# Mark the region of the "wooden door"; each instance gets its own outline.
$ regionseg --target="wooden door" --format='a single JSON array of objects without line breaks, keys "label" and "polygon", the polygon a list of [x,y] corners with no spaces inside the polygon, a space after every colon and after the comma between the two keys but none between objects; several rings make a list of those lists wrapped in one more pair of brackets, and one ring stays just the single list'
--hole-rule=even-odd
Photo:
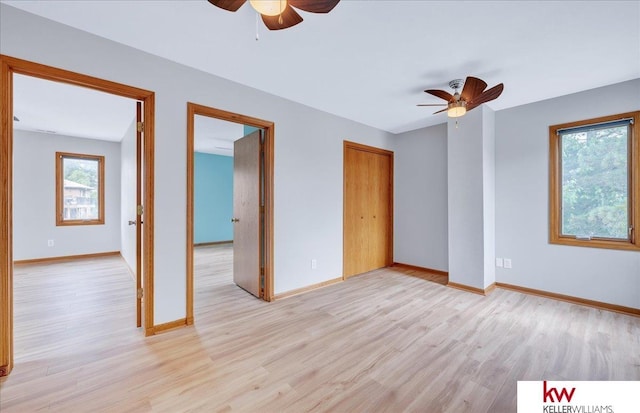
[{"label": "wooden door", "polygon": [[344,278],[392,265],[393,213],[393,152],[345,141],[344,154],[344,269]]},{"label": "wooden door", "polygon": [[142,224],[143,224],[141,207],[142,203],[142,138],[143,126],[142,111],[142,102],[136,102],[136,265],[135,271],[136,279],[136,327],[142,327],[142,302],[143,296],[142,291]]},{"label": "wooden door", "polygon": [[261,260],[260,250],[261,246],[260,214],[261,198],[261,135],[262,131],[258,130],[234,142],[234,169],[233,196],[234,247],[233,270],[234,282],[240,287],[257,297],[261,297],[262,288],[260,280]]}]

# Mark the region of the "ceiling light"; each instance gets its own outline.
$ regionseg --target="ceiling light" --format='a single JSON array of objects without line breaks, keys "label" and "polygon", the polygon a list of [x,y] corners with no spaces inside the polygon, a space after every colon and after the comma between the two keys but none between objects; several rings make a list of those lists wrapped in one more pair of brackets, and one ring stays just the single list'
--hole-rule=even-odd
[{"label": "ceiling light", "polygon": [[459,101],[452,102],[448,104],[448,108],[447,111],[448,117],[452,117],[453,118],[463,116],[466,112],[466,101],[462,100],[457,100]]},{"label": "ceiling light", "polygon": [[287,0],[250,0],[251,6],[259,13],[263,15],[270,16],[275,16],[280,15],[284,11],[287,6]]},{"label": "ceiling light", "polygon": [[[341,0],[253,0],[249,0],[250,5],[255,9],[265,25],[270,30],[280,30],[295,26],[304,20],[293,8],[302,10],[306,12],[326,14],[330,12]],[[208,2],[217,7],[231,12],[235,12],[245,4],[248,0],[208,0]]]}]

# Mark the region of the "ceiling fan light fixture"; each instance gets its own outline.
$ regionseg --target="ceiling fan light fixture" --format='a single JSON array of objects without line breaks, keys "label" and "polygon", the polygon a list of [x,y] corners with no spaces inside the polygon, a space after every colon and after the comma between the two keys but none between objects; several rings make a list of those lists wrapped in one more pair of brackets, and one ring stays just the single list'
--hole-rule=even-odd
[{"label": "ceiling fan light fixture", "polygon": [[467,111],[466,106],[466,101],[462,100],[457,100],[459,101],[452,102],[448,104],[448,106],[447,113],[448,117],[454,118],[463,116]]},{"label": "ceiling fan light fixture", "polygon": [[259,13],[263,15],[270,16],[275,16],[279,15],[283,13],[287,6],[287,0],[249,0],[252,7]]}]

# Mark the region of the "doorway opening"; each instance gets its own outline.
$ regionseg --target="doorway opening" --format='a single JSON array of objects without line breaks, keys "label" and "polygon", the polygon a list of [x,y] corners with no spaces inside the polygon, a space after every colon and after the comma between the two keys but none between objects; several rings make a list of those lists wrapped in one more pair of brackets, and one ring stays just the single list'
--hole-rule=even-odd
[{"label": "doorway opening", "polygon": [[[233,224],[233,260],[237,269],[239,259],[244,262],[250,262],[252,266],[250,270],[242,270],[241,274],[234,274],[234,282],[252,294],[266,301],[273,301],[273,172],[274,124],[271,122],[188,102],[187,107],[187,287],[187,324],[194,324],[194,293],[195,199],[195,161],[197,124],[206,124],[208,118],[212,121],[222,121],[244,126],[241,140],[237,139],[233,145],[229,142],[225,144],[208,143],[230,154],[235,153],[233,164],[234,200],[233,215],[221,217]],[[238,186],[252,186],[248,198],[241,198],[237,195]],[[248,242],[244,241],[241,228],[243,224],[254,235]],[[240,159],[250,159],[249,166],[241,166]],[[245,205],[246,209],[242,213],[237,210],[238,203]],[[239,174],[237,170],[239,166],[244,168],[243,173]],[[249,181],[244,181],[239,175],[249,177]],[[236,275],[245,276],[246,280],[240,279]],[[217,253],[224,251],[223,247],[219,247]],[[250,258],[244,259],[248,253]]]},{"label": "doorway opening", "polygon": [[[7,56],[0,55],[1,74],[0,79],[0,109],[1,123],[0,166],[0,250],[0,376],[9,375],[14,365],[14,247],[14,176],[16,166],[13,162],[14,154],[14,90],[16,76],[52,82],[57,85],[62,84],[76,86],[131,99],[131,119],[135,119],[136,138],[141,149],[137,184],[142,203],[132,208],[137,212],[132,220],[139,229],[144,216],[144,228],[138,231],[135,242],[140,249],[136,254],[136,274],[144,285],[144,302],[141,292],[132,290],[131,300],[136,300],[138,325],[143,327],[145,335],[153,334],[153,145],[154,93],[140,89]],[[52,214],[50,218],[59,225],[82,225],[86,214],[90,218],[96,208],[104,208],[104,200],[92,202],[93,194],[91,172],[77,170],[72,181],[62,169],[56,173],[59,179],[58,210],[61,216]],[[56,164],[82,167],[91,160],[109,163],[108,159],[66,152],[61,154],[66,162],[61,161]],[[104,216],[99,219],[86,219],[96,225],[103,225]],[[116,225],[120,226],[120,220],[128,218],[117,213]],[[67,181],[71,182],[68,194],[64,192]],[[16,182],[15,189],[21,189],[21,182]],[[48,245],[53,246],[54,240],[47,240]],[[66,251],[62,255],[75,255]],[[53,177],[50,182],[52,187],[55,183]],[[86,178],[87,182],[76,182]],[[139,110],[135,111],[137,101]],[[107,214],[106,219],[113,221]]]}]

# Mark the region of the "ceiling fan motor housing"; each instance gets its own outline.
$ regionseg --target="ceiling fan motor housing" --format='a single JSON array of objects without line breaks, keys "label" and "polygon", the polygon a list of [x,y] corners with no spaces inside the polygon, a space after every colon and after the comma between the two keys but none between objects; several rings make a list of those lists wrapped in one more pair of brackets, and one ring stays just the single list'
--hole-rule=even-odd
[{"label": "ceiling fan motor housing", "polygon": [[462,87],[464,83],[463,79],[454,79],[449,82],[449,86],[453,89],[456,90],[462,88]]}]

